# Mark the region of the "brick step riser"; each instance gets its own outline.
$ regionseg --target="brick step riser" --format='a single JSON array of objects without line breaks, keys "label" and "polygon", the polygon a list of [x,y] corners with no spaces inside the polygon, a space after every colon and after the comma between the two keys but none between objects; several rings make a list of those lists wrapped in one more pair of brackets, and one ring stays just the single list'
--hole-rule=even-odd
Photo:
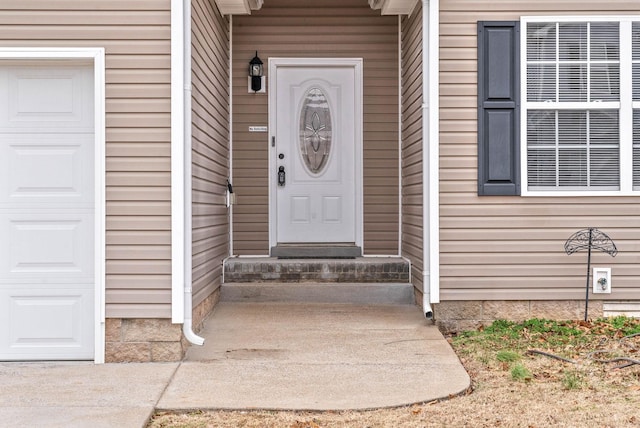
[{"label": "brick step riser", "polygon": [[383,260],[372,259],[305,261],[307,260],[253,259],[234,258],[226,261],[224,268],[224,283],[266,282],[287,283],[312,282],[339,283],[406,283],[410,282],[409,264],[404,260],[396,258]]}]

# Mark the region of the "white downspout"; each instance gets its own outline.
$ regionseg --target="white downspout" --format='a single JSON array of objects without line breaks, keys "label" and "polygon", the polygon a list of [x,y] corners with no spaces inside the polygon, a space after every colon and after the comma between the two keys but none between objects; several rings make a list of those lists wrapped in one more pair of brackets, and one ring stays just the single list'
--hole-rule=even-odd
[{"label": "white downspout", "polygon": [[422,109],[423,195],[423,311],[427,319],[432,319],[434,314],[430,304],[439,302],[439,128],[439,89],[439,0],[422,0],[422,46],[423,98]]},{"label": "white downspout", "polygon": [[[228,175],[230,182],[233,176],[233,94],[233,19],[233,15],[229,15],[229,71],[229,125],[228,123],[229,131],[229,166]],[[228,193],[229,223],[229,252],[228,257],[232,257],[234,253],[233,238],[233,205],[231,202],[231,195]],[[223,270],[223,283],[224,281],[224,268]]]},{"label": "white downspout", "polygon": [[204,345],[204,339],[193,332],[192,315],[193,308],[192,295],[192,191],[192,154],[191,133],[192,115],[191,110],[192,106],[191,59],[191,0],[184,0],[183,24],[184,38],[184,56],[183,60],[184,78],[184,152],[184,246],[184,311],[183,334],[190,343],[197,345]]},{"label": "white downspout", "polygon": [[403,214],[402,183],[402,128],[403,124],[402,117],[402,40],[402,16],[398,14],[398,215],[398,256],[402,256],[402,241],[403,223],[402,218]]}]

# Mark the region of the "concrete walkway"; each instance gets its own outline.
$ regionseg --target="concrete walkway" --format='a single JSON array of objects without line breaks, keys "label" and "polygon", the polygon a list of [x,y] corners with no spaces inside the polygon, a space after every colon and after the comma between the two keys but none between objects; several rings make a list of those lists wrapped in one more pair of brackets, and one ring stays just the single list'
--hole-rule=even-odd
[{"label": "concrete walkway", "polygon": [[468,388],[470,380],[455,354],[438,330],[424,320],[418,308],[412,305],[363,306],[314,303],[248,303],[220,302],[208,320],[203,335],[206,340],[204,347],[190,347],[185,362],[161,364],[36,364],[0,363],[0,426],[9,420],[12,426],[47,427],[143,427],[154,409],[245,409],[249,408],[315,410],[363,409],[403,405],[434,400],[462,392]]},{"label": "concrete walkway", "polygon": [[91,363],[0,363],[0,427],[84,428],[143,427],[152,414],[157,403],[179,365],[178,363],[156,364],[113,364],[95,365]]}]

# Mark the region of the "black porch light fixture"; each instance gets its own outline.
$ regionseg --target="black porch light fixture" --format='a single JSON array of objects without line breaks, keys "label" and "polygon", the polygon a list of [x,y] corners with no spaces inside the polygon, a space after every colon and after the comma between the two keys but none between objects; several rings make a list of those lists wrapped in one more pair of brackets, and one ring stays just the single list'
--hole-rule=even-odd
[{"label": "black porch light fixture", "polygon": [[251,89],[255,92],[259,92],[262,87],[263,65],[262,60],[258,57],[257,50],[254,57],[249,63],[249,75],[251,78]]}]

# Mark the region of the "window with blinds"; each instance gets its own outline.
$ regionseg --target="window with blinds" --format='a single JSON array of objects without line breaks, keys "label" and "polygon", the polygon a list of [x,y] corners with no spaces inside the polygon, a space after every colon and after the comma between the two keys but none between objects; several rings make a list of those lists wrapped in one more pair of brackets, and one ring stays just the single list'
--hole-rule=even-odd
[{"label": "window with blinds", "polygon": [[632,77],[633,117],[633,190],[640,190],[640,22],[634,22],[632,25]]},{"label": "window with blinds", "polygon": [[524,51],[523,130],[527,187],[529,191],[619,191],[640,188],[640,22],[606,19],[589,21],[545,22],[524,22],[525,29],[522,33]]}]

